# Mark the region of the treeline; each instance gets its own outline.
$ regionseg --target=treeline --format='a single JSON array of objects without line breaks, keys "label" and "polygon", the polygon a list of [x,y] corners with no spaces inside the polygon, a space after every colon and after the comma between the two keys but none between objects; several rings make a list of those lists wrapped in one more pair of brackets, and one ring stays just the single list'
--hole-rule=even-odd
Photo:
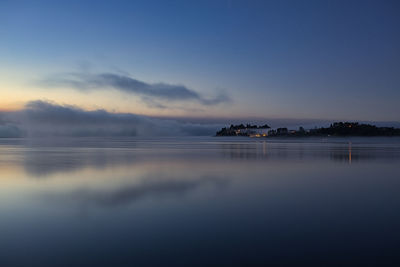
[{"label": "treeline", "polygon": [[355,122],[337,122],[330,125],[330,127],[324,127],[307,130],[300,126],[298,130],[289,130],[286,128],[269,129],[272,128],[266,124],[261,126],[248,124],[232,125],[229,128],[225,127],[216,133],[217,136],[254,136],[258,137],[265,136],[290,136],[294,137],[311,136],[400,136],[400,129],[392,127],[378,127],[374,125],[366,124],[362,124]]},{"label": "treeline", "polygon": [[339,122],[331,124],[329,128],[319,128],[310,130],[309,133],[311,135],[322,135],[343,136],[400,136],[400,129],[392,127],[378,127],[374,125],[366,124],[360,124],[356,122]]},{"label": "treeline", "polygon": [[217,136],[248,136],[250,132],[254,131],[258,129],[267,129],[271,128],[270,126],[266,124],[260,126],[248,124],[244,125],[244,124],[235,125],[231,124],[229,128],[225,127],[216,133]]}]

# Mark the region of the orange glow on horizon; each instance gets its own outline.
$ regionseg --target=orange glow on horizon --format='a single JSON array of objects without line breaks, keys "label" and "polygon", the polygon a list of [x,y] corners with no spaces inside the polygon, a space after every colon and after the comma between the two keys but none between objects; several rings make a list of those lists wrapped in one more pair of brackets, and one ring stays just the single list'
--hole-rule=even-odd
[{"label": "orange glow on horizon", "polygon": [[8,103],[0,103],[0,112],[8,112],[17,111],[23,109],[24,105],[25,104]]}]

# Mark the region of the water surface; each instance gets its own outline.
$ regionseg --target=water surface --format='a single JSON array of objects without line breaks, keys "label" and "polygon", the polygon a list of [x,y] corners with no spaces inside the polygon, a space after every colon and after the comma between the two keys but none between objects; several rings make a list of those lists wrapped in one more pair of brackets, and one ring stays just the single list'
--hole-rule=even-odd
[{"label": "water surface", "polygon": [[135,266],[276,265],[309,265],[324,266],[350,265],[400,265],[400,221],[400,138],[360,138],[266,139],[194,137],[186,138],[131,139],[126,138],[39,139],[0,139],[0,266]]}]

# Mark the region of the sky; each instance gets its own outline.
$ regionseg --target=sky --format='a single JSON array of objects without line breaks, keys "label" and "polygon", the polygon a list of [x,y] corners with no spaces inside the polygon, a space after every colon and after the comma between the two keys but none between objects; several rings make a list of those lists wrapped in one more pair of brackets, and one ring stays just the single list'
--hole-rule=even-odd
[{"label": "sky", "polygon": [[229,1],[225,0],[209,1],[0,1],[0,112],[26,111],[38,106],[68,108],[77,112],[95,112],[101,110],[110,114],[127,114],[163,118],[200,118],[211,121],[218,118],[236,119],[240,118],[318,120],[400,121],[400,1],[339,1]]}]

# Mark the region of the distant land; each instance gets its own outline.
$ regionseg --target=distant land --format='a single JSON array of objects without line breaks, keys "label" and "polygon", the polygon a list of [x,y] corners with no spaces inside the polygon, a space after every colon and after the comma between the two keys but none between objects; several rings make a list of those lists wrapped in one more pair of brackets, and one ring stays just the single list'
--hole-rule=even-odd
[{"label": "distant land", "polygon": [[260,126],[248,124],[232,125],[229,128],[225,127],[216,133],[216,136],[237,136],[260,137],[281,137],[285,136],[294,137],[321,136],[400,136],[400,128],[388,127],[378,127],[374,125],[366,124],[361,124],[357,122],[336,122],[327,127],[315,128],[306,130],[302,127],[300,127],[296,130],[289,130],[288,128],[284,127],[273,129],[267,124]]}]

